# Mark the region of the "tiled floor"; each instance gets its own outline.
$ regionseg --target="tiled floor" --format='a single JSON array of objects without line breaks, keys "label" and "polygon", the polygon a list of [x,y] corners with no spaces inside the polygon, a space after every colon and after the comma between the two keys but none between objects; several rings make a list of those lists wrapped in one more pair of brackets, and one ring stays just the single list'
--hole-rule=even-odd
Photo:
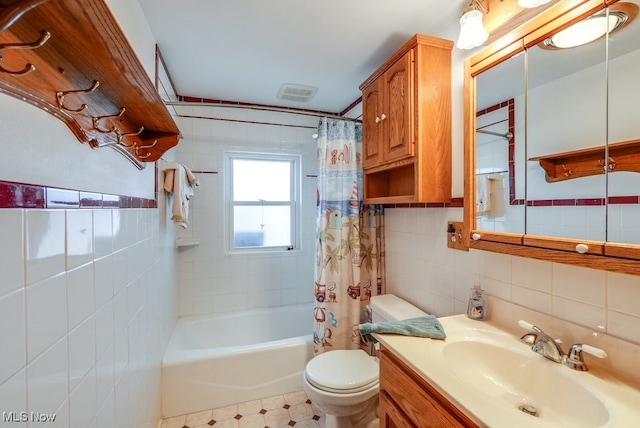
[{"label": "tiled floor", "polygon": [[292,427],[299,428],[324,428],[325,415],[308,399],[305,393],[301,391],[238,404],[170,418],[163,420],[162,428],[288,428]]}]

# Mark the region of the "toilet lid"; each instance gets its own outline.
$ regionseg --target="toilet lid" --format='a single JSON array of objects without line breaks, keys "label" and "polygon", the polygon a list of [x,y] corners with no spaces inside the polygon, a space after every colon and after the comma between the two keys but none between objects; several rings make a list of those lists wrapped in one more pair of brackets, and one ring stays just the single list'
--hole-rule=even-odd
[{"label": "toilet lid", "polygon": [[353,392],[363,390],[378,382],[379,376],[379,367],[375,360],[362,350],[335,350],[318,355],[313,358],[307,365],[305,373],[308,381],[318,388],[326,391],[339,392]]}]

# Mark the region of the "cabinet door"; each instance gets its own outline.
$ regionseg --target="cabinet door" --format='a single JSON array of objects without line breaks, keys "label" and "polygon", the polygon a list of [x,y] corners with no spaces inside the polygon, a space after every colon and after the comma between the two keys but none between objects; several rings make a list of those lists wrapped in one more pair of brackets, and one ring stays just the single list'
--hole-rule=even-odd
[{"label": "cabinet door", "polygon": [[379,424],[380,428],[414,428],[417,426],[412,423],[408,419],[397,406],[385,391],[381,391],[379,397],[379,418],[380,422]]},{"label": "cabinet door", "polygon": [[414,89],[413,66],[414,50],[410,50],[400,59],[386,71],[383,77],[385,86],[384,94],[385,98],[383,103],[384,107],[381,116],[383,127],[384,157],[385,161],[395,161],[414,155],[414,125],[413,120],[414,104]]},{"label": "cabinet door", "polygon": [[368,168],[379,165],[383,161],[381,147],[382,137],[382,122],[380,118],[382,107],[383,98],[381,90],[383,81],[379,79],[363,91],[363,167]]}]

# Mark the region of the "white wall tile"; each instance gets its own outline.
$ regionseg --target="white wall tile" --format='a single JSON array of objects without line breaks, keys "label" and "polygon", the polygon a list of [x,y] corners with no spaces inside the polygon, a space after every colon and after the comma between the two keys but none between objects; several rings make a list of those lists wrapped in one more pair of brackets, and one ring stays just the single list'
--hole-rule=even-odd
[{"label": "white wall tile", "polygon": [[612,335],[629,340],[638,344],[640,344],[640,317],[636,317],[626,314],[613,311],[608,311],[608,320],[607,331]]},{"label": "white wall tile", "polygon": [[569,265],[555,263],[553,266],[553,294],[557,296],[561,296],[565,298],[598,306],[605,307],[606,289],[606,272]]},{"label": "white wall tile", "polygon": [[[64,337],[49,348],[27,366],[27,376],[28,392],[27,403],[29,412],[54,413],[59,406],[67,399],[68,393],[68,366],[67,339]],[[44,424],[38,424],[34,426],[40,426]]]},{"label": "white wall tile", "polygon": [[90,427],[92,422],[95,420],[97,411],[96,396],[96,381],[95,370],[91,369],[87,374],[80,382],[78,386],[70,393],[70,428],[81,428]]},{"label": "white wall tile", "polygon": [[4,344],[2,347],[2,362],[0,365],[0,384],[15,374],[26,365],[26,336],[25,313],[25,294],[24,290],[18,290],[0,297],[0,314],[2,314],[2,321],[0,324],[0,343]]},{"label": "white wall tile", "polygon": [[69,387],[71,391],[78,385],[91,369],[92,371],[96,363],[96,328],[95,317],[93,315],[69,332],[68,338],[69,356]]},{"label": "white wall tile", "polygon": [[26,290],[27,357],[30,362],[47,348],[65,336],[67,332],[67,308],[66,285],[66,275],[62,274],[37,283],[29,285]]},{"label": "white wall tile", "polygon": [[[7,412],[13,412],[17,415],[27,411],[26,390],[26,370],[23,368],[10,378],[9,379],[0,381],[0,403],[2,403],[2,411]],[[22,428],[26,427],[26,423],[22,424],[17,422],[11,424],[11,427],[18,427]]]},{"label": "white wall tile", "polygon": [[552,287],[552,266],[550,263],[535,259],[520,257],[512,257],[512,276],[513,284],[547,293],[551,293]]},{"label": "white wall tile", "polygon": [[113,229],[112,210],[108,209],[103,209],[101,210],[93,210],[93,225],[94,253],[96,257],[100,257],[111,254],[113,251]]},{"label": "white wall tile", "polygon": [[4,209],[6,210],[0,210],[0,232],[3,238],[0,244],[0,272],[2,272],[2,281],[0,281],[0,296],[23,287],[25,283],[24,242],[24,233],[23,210]]},{"label": "white wall tile", "polygon": [[607,272],[607,290],[608,308],[615,311],[625,313],[633,316],[640,317],[640,277],[631,275],[625,275],[611,272]]},{"label": "white wall tile", "polygon": [[66,276],[67,280],[68,326],[69,330],[73,329],[95,312],[95,298],[94,265],[92,262],[78,268],[68,271]]},{"label": "white wall tile", "polygon": [[77,210],[68,210],[66,214],[66,269],[72,269],[93,260],[94,254],[94,247],[93,216],[92,211],[88,210],[79,209]]},{"label": "white wall tile", "polygon": [[26,210],[26,283],[31,284],[61,273],[65,271],[65,212],[61,210]]}]

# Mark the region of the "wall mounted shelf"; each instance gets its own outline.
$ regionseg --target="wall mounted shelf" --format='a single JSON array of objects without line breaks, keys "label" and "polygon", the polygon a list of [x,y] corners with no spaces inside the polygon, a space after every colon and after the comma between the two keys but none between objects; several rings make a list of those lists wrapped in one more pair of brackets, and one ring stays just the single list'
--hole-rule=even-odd
[{"label": "wall mounted shelf", "polygon": [[602,174],[607,170],[611,172],[621,171],[640,172],[640,139],[608,144],[608,161],[605,162],[605,146],[596,147],[536,157],[529,158],[530,161],[538,161],[545,172],[546,182],[555,182],[594,175]]},{"label": "wall mounted shelf", "polygon": [[175,241],[175,248],[184,247],[197,246],[200,244],[200,240],[195,238],[177,238]]},{"label": "wall mounted shelf", "polygon": [[30,103],[51,114],[65,123],[80,142],[88,144],[92,148],[111,147],[123,154],[141,170],[145,162],[155,162],[164,152],[178,143],[179,130],[157,91],[107,6],[103,0],[0,0],[0,91]]}]

